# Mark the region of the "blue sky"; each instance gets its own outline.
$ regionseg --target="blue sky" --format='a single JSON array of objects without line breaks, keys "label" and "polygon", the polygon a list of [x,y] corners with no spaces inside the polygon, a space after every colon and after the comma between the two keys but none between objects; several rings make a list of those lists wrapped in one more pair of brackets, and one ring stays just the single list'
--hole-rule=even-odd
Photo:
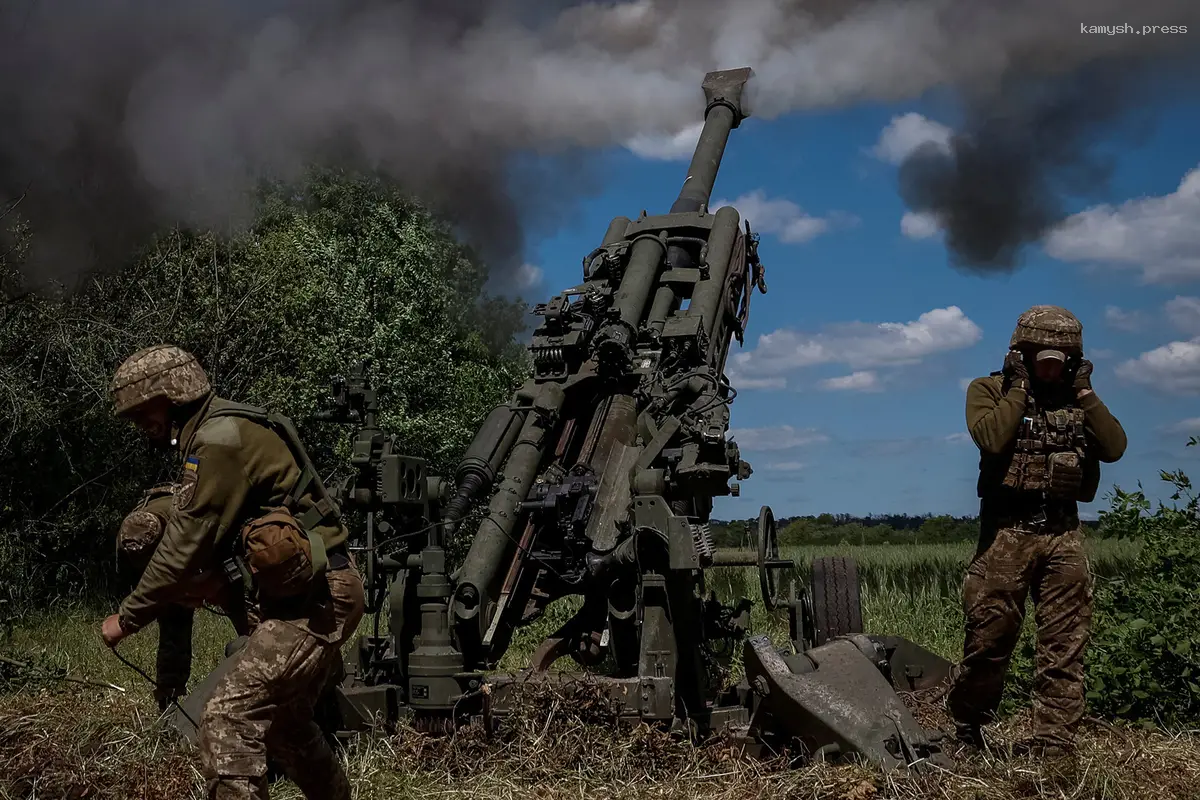
[{"label": "blue sky", "polygon": [[[956,120],[953,105],[933,99],[899,106],[876,105],[767,120],[749,118],[731,135],[712,204],[734,204],[759,232],[769,293],[754,295],[747,343],[732,353],[728,370],[739,392],[732,411],[732,433],[755,470],[737,498],[718,498],[715,517],[753,517],[761,504],[771,504],[777,516],[823,513],[976,513],[977,451],[965,434],[965,382],[1000,368],[1016,318],[1029,305],[1048,303],[1069,307],[1084,324],[1085,353],[1095,362],[1094,387],[1125,426],[1130,444],[1122,462],[1104,467],[1099,499],[1081,510],[1090,517],[1107,504],[1102,497],[1116,484],[1131,490],[1140,480],[1152,498],[1169,499],[1159,469],[1196,468],[1197,448],[1184,448],[1188,433],[1200,433],[1200,170],[1181,183],[1199,164],[1200,103],[1160,108],[1154,135],[1121,152],[1105,205],[1073,205],[1074,215],[1026,254],[1024,266],[1013,274],[984,277],[954,270],[934,222],[908,216],[896,188],[896,163],[921,141],[938,140]],[[539,300],[579,281],[581,258],[598,244],[612,216],[666,212],[681,185],[694,139],[685,132],[676,140],[643,140],[605,155],[603,191],[587,198],[565,226],[529,246],[526,297]]]}]

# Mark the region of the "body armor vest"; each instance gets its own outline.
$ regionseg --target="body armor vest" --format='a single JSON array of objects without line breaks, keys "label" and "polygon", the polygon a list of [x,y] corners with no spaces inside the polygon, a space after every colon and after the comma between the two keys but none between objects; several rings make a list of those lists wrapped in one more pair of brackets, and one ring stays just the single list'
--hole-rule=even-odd
[{"label": "body armor vest", "polygon": [[1046,411],[1038,407],[1031,398],[1017,438],[1014,452],[1002,485],[1010,489],[1043,493],[1046,497],[1065,500],[1079,500],[1083,476],[1083,464],[1086,454],[1085,417],[1083,409],[1074,406]]}]

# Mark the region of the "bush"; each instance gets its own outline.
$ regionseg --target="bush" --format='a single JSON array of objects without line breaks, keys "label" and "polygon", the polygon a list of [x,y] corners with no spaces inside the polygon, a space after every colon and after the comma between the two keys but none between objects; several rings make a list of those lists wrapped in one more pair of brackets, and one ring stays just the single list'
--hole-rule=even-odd
[{"label": "bush", "polygon": [[[429,459],[433,470],[449,470],[468,443],[477,422],[525,376],[524,353],[513,339],[522,327],[523,306],[485,296],[486,268],[431,214],[389,186],[369,178],[322,171],[300,187],[273,187],[263,193],[258,221],[249,232],[229,239],[207,231],[166,231],[118,273],[93,276],[71,293],[22,295],[18,247],[0,259],[1,280],[10,299],[0,311],[0,433],[5,446],[0,458],[0,579],[14,604],[98,588],[112,571],[112,531],[146,485],[173,474],[166,455],[149,450],[134,429],[112,418],[107,386],[115,367],[138,347],[171,341],[197,354],[222,396],[274,408],[294,418],[315,461],[331,470],[346,464],[346,428],[311,424],[312,413],[323,404],[332,377],[363,357],[372,359],[372,379],[381,389],[381,425],[398,436],[405,452]],[[20,245],[29,233],[9,225]]]},{"label": "bush", "polygon": [[1181,472],[1161,472],[1161,478],[1175,486],[1173,500],[1185,499],[1183,507],[1161,505],[1153,514],[1142,491],[1127,493],[1117,490],[1103,521],[1126,535],[1142,536],[1143,547],[1132,573],[1101,585],[1096,593],[1095,636],[1089,652],[1087,697],[1095,713],[1166,727],[1195,726],[1200,720],[1200,603],[1196,595],[1200,582],[1200,503],[1187,476]]}]

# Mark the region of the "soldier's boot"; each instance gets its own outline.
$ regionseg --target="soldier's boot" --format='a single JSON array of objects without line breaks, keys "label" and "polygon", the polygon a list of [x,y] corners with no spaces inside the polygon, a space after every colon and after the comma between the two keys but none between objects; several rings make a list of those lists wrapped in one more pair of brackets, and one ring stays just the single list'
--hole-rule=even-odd
[{"label": "soldier's boot", "polygon": [[222,776],[208,782],[208,800],[268,800],[269,796],[265,778],[257,778]]},{"label": "soldier's boot", "polygon": [[955,725],[956,741],[961,745],[972,749],[981,751],[986,750],[986,743],[983,734],[981,725],[956,721]]},{"label": "soldier's boot", "polygon": [[309,800],[351,800],[351,787],[341,763],[320,729],[312,720],[300,721],[288,713],[284,718],[288,724],[272,728],[272,732],[268,734],[268,751],[271,757],[279,762],[284,772]]},{"label": "soldier's boot", "polygon": [[[949,691],[942,699],[943,708],[954,724],[956,742],[960,745],[977,750],[985,750],[985,741],[983,737],[982,725],[976,722],[959,719],[955,715],[955,707],[951,704]],[[958,663],[951,666],[949,679],[952,688],[957,680],[961,667]],[[959,716],[966,716],[966,709],[959,708]]]}]

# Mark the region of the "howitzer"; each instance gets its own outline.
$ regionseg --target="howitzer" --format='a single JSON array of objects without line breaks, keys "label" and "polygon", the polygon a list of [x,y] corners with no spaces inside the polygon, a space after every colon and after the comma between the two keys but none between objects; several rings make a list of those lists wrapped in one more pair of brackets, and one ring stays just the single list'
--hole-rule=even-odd
[{"label": "howitzer", "polygon": [[[795,564],[779,556],[774,516],[762,507],[754,549],[715,548],[708,528],[714,497],[734,495],[753,470],[727,435],[734,392],[723,370],[733,340],[744,341],[753,289],[766,291],[757,238],[734,207],[707,208],[727,139],[744,117],[743,92],[752,70],[734,69],[706,75],[704,125],[681,191],[667,215],[613,218],[599,246],[583,259],[583,281],[534,309],[541,318],[530,343],[534,374],[484,420],[452,477],[436,478],[377,427],[378,398],[363,366],[336,384],[329,419],[359,423],[352,458],[357,473],[331,489],[343,509],[364,512],[365,528],[353,538],[365,561],[368,603],[375,627],[345,655],[346,675],[334,691],[343,733],[409,716],[422,729],[444,732],[471,720],[504,715],[521,681],[554,679],[549,668],[566,656],[586,670],[626,716],[700,735],[727,728],[755,743],[800,742],[812,755],[862,757],[886,769],[937,758],[940,750],[900,701],[896,690],[929,688],[947,676],[947,662],[904,639],[863,635],[856,570],[850,559],[816,559],[809,587],[782,595],[781,581]],[[726,604],[706,589],[706,571],[723,567],[757,567],[763,604],[788,612],[792,639],[781,649],[762,636],[746,638],[753,602],[743,597]],[[574,597],[578,611],[538,646],[527,669],[509,675],[495,672],[517,629],[540,620],[550,603]],[[716,680],[741,643],[746,678],[731,688]],[[453,574],[447,574],[447,541],[469,533],[471,546]]]}]

